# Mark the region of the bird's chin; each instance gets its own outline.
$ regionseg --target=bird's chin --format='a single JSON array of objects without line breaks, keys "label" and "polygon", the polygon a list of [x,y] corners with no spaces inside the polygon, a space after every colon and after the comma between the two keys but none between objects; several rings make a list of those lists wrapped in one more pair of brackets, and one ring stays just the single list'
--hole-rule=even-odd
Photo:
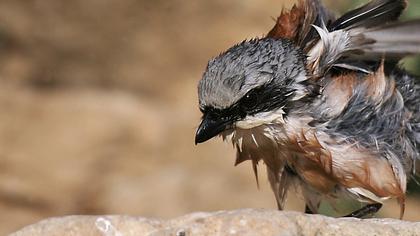
[{"label": "bird's chin", "polygon": [[[272,130],[271,125],[263,125],[248,129],[244,129],[236,127],[235,128],[223,131],[220,135],[225,142],[232,143],[237,150],[238,154],[245,153],[251,154],[255,157],[259,155],[257,150],[261,149],[268,150],[278,146],[272,144],[275,143],[275,137],[271,130]],[[241,159],[245,160],[243,156]],[[238,163],[242,161],[237,161]]]},{"label": "bird's chin", "polygon": [[219,134],[218,136],[222,138],[224,140],[222,141],[229,142],[233,142],[233,138],[235,135],[235,133],[236,129],[232,127],[232,128],[227,129]]}]

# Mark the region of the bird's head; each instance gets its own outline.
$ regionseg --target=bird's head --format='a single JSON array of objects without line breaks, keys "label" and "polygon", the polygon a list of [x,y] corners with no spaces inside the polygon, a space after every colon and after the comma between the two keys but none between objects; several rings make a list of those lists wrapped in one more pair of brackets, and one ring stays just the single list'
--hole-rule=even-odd
[{"label": "bird's head", "polygon": [[283,117],[292,106],[294,102],[305,96],[308,92],[304,82],[307,78],[305,67],[305,58],[301,51],[287,40],[265,38],[246,41],[232,47],[209,62],[205,72],[198,86],[198,93],[200,110],[203,114],[202,121],[196,133],[195,143],[202,143],[227,130],[238,128],[243,129],[250,129],[264,124],[277,123],[283,121]]}]

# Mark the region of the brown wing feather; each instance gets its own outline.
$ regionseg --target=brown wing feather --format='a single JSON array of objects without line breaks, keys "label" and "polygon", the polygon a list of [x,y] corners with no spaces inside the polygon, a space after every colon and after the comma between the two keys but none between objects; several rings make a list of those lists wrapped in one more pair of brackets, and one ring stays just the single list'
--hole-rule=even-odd
[{"label": "brown wing feather", "polygon": [[313,46],[314,40],[319,38],[312,25],[322,26],[324,24],[328,24],[336,18],[321,4],[319,0],[299,0],[290,10],[286,11],[283,9],[274,26],[269,32],[266,37],[279,39],[280,38],[285,38],[290,40],[306,52],[309,48]]},{"label": "brown wing feather", "polygon": [[279,17],[277,18],[275,26],[273,27],[267,35],[267,37],[272,38],[281,39],[279,38],[284,38],[288,39],[297,43],[300,29],[302,25],[305,18],[306,11],[304,2],[301,0],[290,9],[292,10],[286,11],[283,9]]}]

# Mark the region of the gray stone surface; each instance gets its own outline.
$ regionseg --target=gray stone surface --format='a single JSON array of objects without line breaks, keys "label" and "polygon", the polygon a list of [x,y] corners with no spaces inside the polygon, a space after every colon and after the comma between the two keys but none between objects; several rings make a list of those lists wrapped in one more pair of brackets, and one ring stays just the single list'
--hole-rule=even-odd
[{"label": "gray stone surface", "polygon": [[95,236],[129,236],[134,235],[161,236],[216,235],[259,235],[263,236],[280,235],[284,236],[305,235],[323,236],[344,235],[358,236],[377,235],[383,236],[394,235],[420,235],[420,223],[403,221],[392,219],[372,219],[362,220],[351,218],[334,218],[317,215],[311,215],[295,212],[255,209],[242,209],[233,211],[224,211],[205,213],[194,213],[168,220],[151,219],[147,218],[126,216],[69,216],[58,218],[51,218],[26,227],[10,235],[17,236],[36,236],[40,235],[47,236],[53,235],[74,236],[78,235]]}]

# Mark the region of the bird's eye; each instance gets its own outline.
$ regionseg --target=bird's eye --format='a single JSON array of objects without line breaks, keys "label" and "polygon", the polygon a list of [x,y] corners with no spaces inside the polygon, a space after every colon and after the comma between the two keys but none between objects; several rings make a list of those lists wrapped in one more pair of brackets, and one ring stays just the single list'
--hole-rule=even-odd
[{"label": "bird's eye", "polygon": [[258,103],[258,98],[259,96],[258,91],[250,91],[243,97],[240,104],[243,109],[246,110],[250,110],[254,108]]}]

